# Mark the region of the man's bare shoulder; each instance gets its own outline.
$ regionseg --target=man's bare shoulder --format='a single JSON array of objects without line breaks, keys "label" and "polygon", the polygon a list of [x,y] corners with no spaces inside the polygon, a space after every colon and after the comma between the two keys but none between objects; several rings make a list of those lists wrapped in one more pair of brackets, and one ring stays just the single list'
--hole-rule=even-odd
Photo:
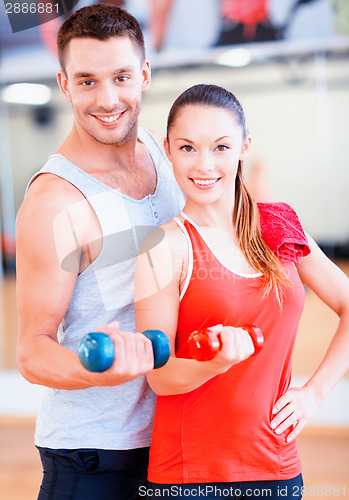
[{"label": "man's bare shoulder", "polygon": [[24,232],[41,230],[41,234],[51,233],[55,227],[74,227],[81,234],[91,231],[89,229],[95,225],[96,216],[91,206],[80,191],[67,181],[53,174],[45,173],[37,177],[29,188],[26,196],[17,214],[17,232],[20,236]]},{"label": "man's bare shoulder", "polygon": [[27,194],[17,215],[21,217],[27,214],[38,214],[42,213],[42,216],[51,216],[68,209],[79,203],[84,202],[87,209],[89,204],[86,202],[84,197],[80,191],[67,181],[53,174],[47,173],[38,176],[29,187]]},{"label": "man's bare shoulder", "polygon": [[80,191],[68,181],[54,174],[47,173],[41,174],[33,181],[28,190],[26,198],[32,201],[38,201],[36,202],[46,201],[51,205],[57,203],[60,207],[63,205],[81,201],[84,197]]}]

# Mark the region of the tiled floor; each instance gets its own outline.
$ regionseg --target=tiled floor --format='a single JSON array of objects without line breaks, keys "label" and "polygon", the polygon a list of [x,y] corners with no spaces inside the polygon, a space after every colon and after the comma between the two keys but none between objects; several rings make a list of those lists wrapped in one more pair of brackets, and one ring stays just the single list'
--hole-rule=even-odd
[{"label": "tiled floor", "polygon": [[[303,473],[305,489],[304,499],[318,498],[343,499],[349,497],[349,431],[342,434],[337,432],[333,433],[309,432],[303,430],[303,434],[297,439],[303,467]],[[33,444],[34,421],[30,420],[16,420],[12,421],[0,419],[0,500],[36,500],[42,474],[41,465],[38,454]]]}]

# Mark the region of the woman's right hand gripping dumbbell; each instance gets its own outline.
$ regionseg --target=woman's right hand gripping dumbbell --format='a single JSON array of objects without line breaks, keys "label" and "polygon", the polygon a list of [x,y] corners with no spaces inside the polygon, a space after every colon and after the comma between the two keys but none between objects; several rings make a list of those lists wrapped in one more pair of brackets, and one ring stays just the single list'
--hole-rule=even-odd
[{"label": "woman's right hand gripping dumbbell", "polygon": [[186,344],[177,352],[177,357],[187,357],[201,361],[211,361],[213,365],[217,368],[219,372],[223,373],[235,364],[245,360],[251,356],[259,353],[263,346],[264,339],[261,330],[254,326],[243,326],[239,327],[225,326],[221,324],[195,331],[191,333]]}]

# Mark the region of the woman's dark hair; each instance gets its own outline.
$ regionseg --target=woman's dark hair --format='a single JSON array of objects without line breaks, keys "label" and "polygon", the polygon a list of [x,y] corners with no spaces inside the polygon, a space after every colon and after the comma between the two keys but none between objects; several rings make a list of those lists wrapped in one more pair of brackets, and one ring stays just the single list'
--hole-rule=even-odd
[{"label": "woman's dark hair", "polygon": [[174,122],[178,112],[182,108],[187,105],[191,105],[210,106],[217,107],[232,111],[238,124],[241,126],[244,140],[247,135],[244,112],[241,105],[235,96],[231,92],[224,88],[213,84],[197,84],[184,91],[174,102],[170,110],[167,121],[167,133],[168,133]]},{"label": "woman's dark hair", "polygon": [[61,67],[65,71],[65,57],[66,47],[73,38],[93,38],[104,41],[117,36],[130,38],[135,45],[140,55],[141,63],[145,58],[145,48],[142,30],[138,22],[133,16],[123,9],[116,6],[103,4],[97,4],[84,7],[78,10],[74,13],[63,23],[58,32],[57,38],[58,56]]},{"label": "woman's dark hair", "polygon": [[[235,197],[233,215],[233,220],[240,247],[250,264],[264,276],[264,286],[267,294],[273,288],[281,305],[283,293],[283,286],[291,284],[282,269],[279,261],[263,239],[261,233],[258,207],[245,185],[242,173],[242,163],[240,159],[239,161],[235,183]],[[236,122],[241,128],[244,141],[247,136],[247,132],[244,112],[240,103],[233,93],[217,85],[199,84],[188,89],[181,94],[172,105],[167,122],[167,141],[172,127],[180,110],[186,106],[208,106],[221,108],[232,112]]]}]

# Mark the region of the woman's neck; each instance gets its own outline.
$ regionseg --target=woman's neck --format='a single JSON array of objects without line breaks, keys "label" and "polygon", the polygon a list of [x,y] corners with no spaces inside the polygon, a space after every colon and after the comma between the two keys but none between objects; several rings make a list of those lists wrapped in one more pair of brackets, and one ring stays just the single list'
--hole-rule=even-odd
[{"label": "woman's neck", "polygon": [[226,231],[230,232],[234,232],[233,216],[234,202],[228,208],[226,204],[221,204],[218,202],[214,204],[204,205],[199,205],[188,200],[183,210],[184,213],[196,224],[201,227],[220,227]]}]

